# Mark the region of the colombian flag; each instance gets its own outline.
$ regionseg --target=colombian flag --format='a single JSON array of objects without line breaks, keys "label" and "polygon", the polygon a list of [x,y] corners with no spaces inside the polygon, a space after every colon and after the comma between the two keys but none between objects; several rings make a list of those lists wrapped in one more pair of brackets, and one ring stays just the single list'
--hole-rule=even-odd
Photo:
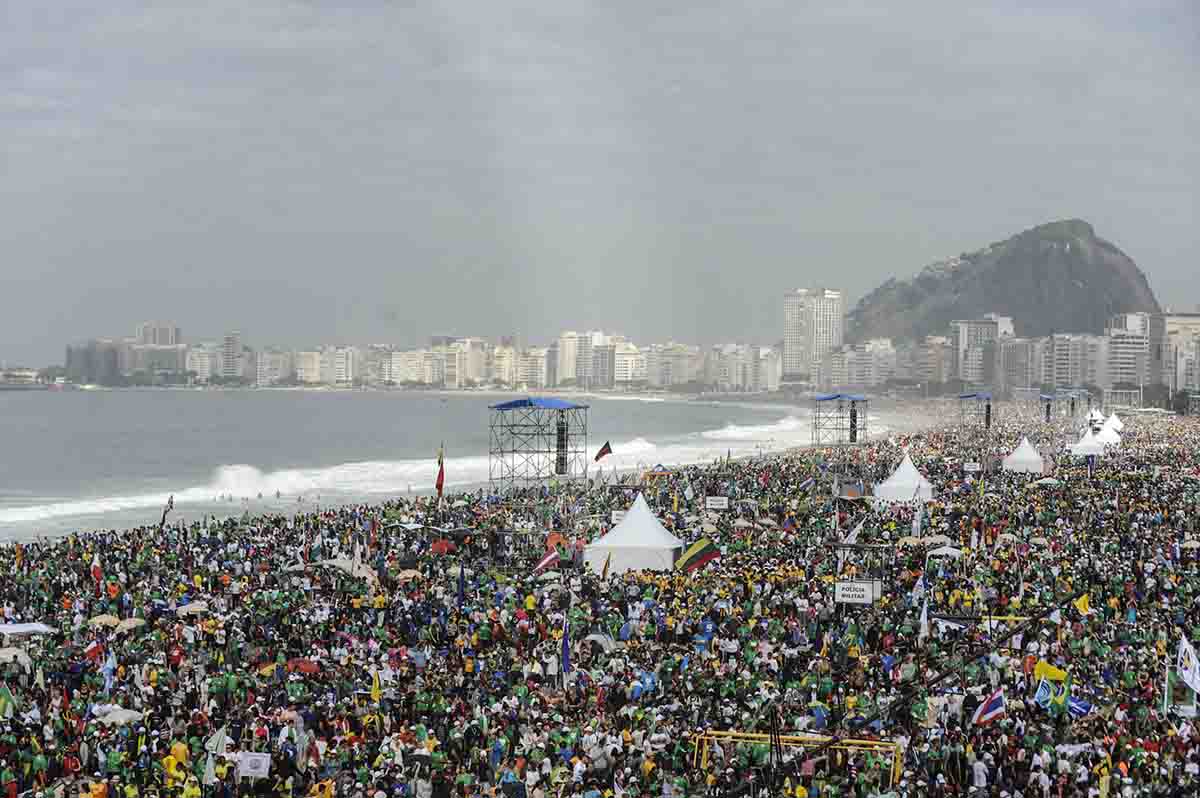
[{"label": "colombian flag", "polygon": [[436,489],[439,500],[443,497],[444,480],[445,476],[444,469],[444,443],[438,452],[438,472],[436,480]]}]

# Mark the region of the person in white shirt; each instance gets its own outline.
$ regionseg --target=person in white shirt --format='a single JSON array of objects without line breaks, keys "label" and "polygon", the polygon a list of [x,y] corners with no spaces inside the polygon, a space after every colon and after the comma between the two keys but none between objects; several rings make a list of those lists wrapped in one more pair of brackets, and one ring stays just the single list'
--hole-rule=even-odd
[{"label": "person in white shirt", "polygon": [[973,766],[973,786],[980,789],[985,789],[988,785],[988,769],[986,763],[981,759],[977,759]]}]

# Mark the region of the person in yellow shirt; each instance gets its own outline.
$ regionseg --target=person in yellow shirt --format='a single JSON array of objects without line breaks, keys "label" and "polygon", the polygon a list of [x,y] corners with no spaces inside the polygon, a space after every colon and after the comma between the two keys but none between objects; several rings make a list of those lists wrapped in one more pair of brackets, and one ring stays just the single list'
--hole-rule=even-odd
[{"label": "person in yellow shirt", "polygon": [[189,758],[189,750],[186,744],[181,740],[176,739],[172,744],[170,750],[171,755],[174,757],[178,764],[186,766]]}]

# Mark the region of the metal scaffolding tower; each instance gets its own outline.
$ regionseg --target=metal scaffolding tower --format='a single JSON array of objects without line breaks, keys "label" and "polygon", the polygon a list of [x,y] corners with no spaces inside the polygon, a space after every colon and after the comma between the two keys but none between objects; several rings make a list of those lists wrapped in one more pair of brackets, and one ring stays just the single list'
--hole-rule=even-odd
[{"label": "metal scaffolding tower", "polygon": [[493,492],[504,496],[525,488],[540,486],[552,482],[586,481],[589,462],[587,450],[588,406],[551,398],[525,398],[491,406],[489,424],[489,477]]}]

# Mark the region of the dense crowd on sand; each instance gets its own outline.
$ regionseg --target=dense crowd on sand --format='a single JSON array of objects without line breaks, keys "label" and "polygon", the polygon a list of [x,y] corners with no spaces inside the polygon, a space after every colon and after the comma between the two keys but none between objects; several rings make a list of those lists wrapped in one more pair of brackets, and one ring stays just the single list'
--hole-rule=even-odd
[{"label": "dense crowd on sand", "polygon": [[[84,534],[0,547],[0,596],[6,624],[44,624],[43,631],[8,635],[0,652],[0,787],[8,796],[86,795],[90,798],[275,796],[751,796],[1194,796],[1200,794],[1200,731],[1186,715],[1164,711],[1164,680],[1183,637],[1200,641],[1200,544],[1193,544],[1200,497],[1200,425],[1175,417],[1126,417],[1122,445],[1089,463],[1064,453],[1080,421],[1049,424],[1002,407],[987,440],[967,445],[954,429],[879,441],[852,449],[810,449],[770,458],[688,467],[622,485],[554,487],[501,501],[482,493],[414,498],[321,512]],[[628,507],[640,490],[667,527],[689,544],[707,535],[722,555],[693,571],[597,573],[572,553],[605,531],[611,510]],[[935,499],[921,504],[834,500],[832,487],[879,482],[906,453],[934,486]],[[894,741],[900,751],[897,771],[887,750],[782,747],[781,758],[765,739],[709,742],[706,757],[696,757],[694,740],[713,729]],[[1053,464],[1051,483],[1029,474],[966,472],[963,463],[1010,451],[1027,434]],[[838,575],[879,577],[882,596],[869,606],[835,604]],[[551,529],[565,539],[562,559],[534,576]],[[706,512],[708,495],[729,496],[731,510]],[[851,531],[863,550],[833,550]],[[1172,684],[1170,704],[1187,703],[1187,692]],[[266,764],[266,777],[238,779]]]}]

